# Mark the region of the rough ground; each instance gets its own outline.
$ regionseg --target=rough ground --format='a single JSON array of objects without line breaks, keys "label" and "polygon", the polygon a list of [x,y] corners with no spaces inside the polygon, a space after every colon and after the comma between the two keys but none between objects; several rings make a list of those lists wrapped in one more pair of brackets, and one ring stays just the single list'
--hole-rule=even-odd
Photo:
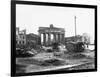
[{"label": "rough ground", "polygon": [[[71,66],[72,65],[83,64],[78,66],[68,68],[60,69],[63,70],[71,70],[86,69],[93,69],[94,67],[94,52],[92,51],[93,52],[87,51],[86,52],[80,53],[67,53],[63,55],[59,56],[52,56],[52,53],[48,54],[50,53],[46,54],[48,53],[41,53],[33,57],[27,58],[17,58],[16,60],[17,68],[16,72],[18,73],[29,72],[33,72],[38,70],[51,69],[56,67],[60,67],[70,65]],[[43,65],[45,66],[41,65],[42,61],[48,59],[53,57],[59,59],[64,60],[64,64],[62,65],[57,66],[51,65]],[[50,55],[49,58],[48,57],[48,55]]]}]

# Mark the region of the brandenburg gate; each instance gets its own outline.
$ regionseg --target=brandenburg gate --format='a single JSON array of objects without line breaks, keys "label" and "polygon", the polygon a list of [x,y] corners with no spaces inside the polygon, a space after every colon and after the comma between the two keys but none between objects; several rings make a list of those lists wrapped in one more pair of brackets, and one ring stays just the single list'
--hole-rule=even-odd
[{"label": "brandenburg gate", "polygon": [[39,27],[39,32],[38,30],[39,34],[39,35],[41,39],[41,45],[51,45],[51,44],[56,42],[60,43],[64,43],[65,31],[65,29],[63,28],[57,28],[52,25],[54,24],[51,24],[50,27]]}]

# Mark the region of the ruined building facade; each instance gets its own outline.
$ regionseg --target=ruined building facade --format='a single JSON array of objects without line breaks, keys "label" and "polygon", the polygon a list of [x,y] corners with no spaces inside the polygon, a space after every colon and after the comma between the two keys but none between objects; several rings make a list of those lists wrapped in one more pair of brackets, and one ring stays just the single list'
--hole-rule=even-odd
[{"label": "ruined building facade", "polygon": [[49,45],[56,42],[59,43],[64,43],[65,33],[65,32],[64,28],[58,28],[53,26],[53,24],[51,24],[50,27],[39,27],[39,30],[38,30],[40,38],[41,38],[41,44],[44,45]]},{"label": "ruined building facade", "polygon": [[26,45],[26,30],[21,30],[20,32],[19,27],[17,27],[16,30],[16,45]]}]

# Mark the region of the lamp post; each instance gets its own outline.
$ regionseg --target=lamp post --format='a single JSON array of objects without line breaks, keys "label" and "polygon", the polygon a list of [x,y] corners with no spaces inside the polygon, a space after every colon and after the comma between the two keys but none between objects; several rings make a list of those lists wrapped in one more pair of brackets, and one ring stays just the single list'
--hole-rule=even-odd
[{"label": "lamp post", "polygon": [[76,34],[77,36],[76,25],[76,16],[74,17],[75,19],[75,37],[74,41],[76,42],[77,41],[77,37]]},{"label": "lamp post", "polygon": [[77,35],[76,28],[76,15],[75,18],[75,37]]}]

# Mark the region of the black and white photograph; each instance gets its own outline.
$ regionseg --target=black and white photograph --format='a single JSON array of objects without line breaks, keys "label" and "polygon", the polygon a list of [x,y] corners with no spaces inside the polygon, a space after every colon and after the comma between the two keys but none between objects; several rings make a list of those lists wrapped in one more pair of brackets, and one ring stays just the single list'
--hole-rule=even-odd
[{"label": "black and white photograph", "polygon": [[14,51],[16,56],[15,55],[15,60],[16,74],[20,74],[23,73],[23,74],[40,72],[55,71],[67,71],[65,72],[76,70],[76,71],[83,70],[87,70],[96,69],[96,52],[97,52],[95,48],[96,41],[95,28],[96,24],[95,17],[95,10],[94,8],[74,7],[66,6],[68,5],[61,7],[63,6],[40,5],[41,1],[38,5],[38,1],[37,4],[33,5],[24,4],[18,3],[20,4],[16,4],[16,32],[16,45],[15,43],[16,49],[15,47],[16,50]]}]

